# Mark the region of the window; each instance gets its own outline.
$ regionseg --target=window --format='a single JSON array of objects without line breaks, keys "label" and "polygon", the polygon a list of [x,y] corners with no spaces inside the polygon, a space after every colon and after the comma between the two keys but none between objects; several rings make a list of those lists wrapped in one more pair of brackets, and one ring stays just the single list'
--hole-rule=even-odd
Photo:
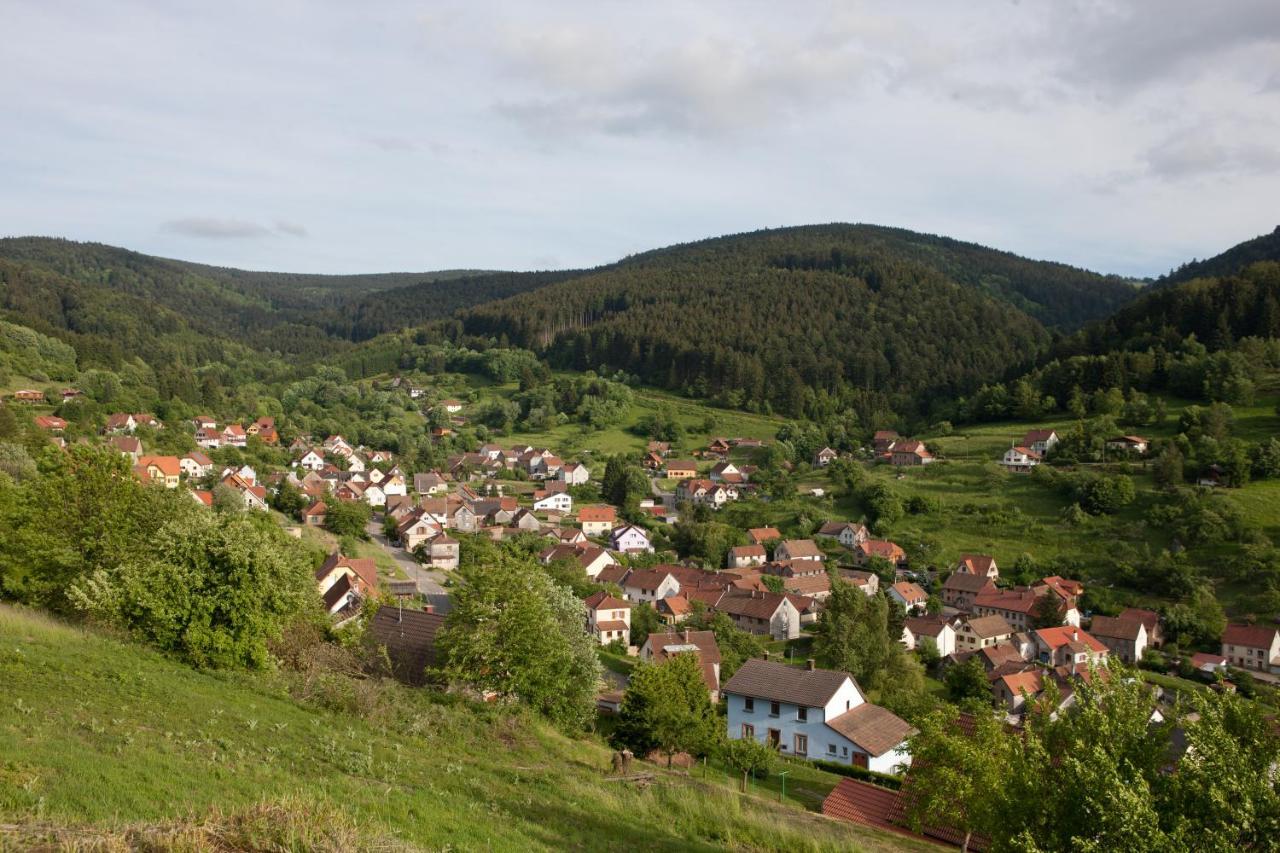
[{"label": "window", "polygon": [[754,712],[754,699],[750,697],[746,697],[744,700],[744,711],[749,712]]},{"label": "window", "polygon": [[836,755],[837,751],[837,745],[833,743],[828,744],[827,754],[832,756]]},{"label": "window", "polygon": [[770,703],[770,707],[769,716],[775,718],[780,716],[780,703],[775,701]]},{"label": "window", "polygon": [[754,740],[754,727],[750,724],[742,724],[741,729],[741,735],[742,739],[749,739]]},{"label": "window", "polygon": [[801,734],[794,734],[794,753],[797,755],[803,756],[807,755],[807,735]]},{"label": "window", "polygon": [[803,706],[799,706],[797,710],[797,720],[801,722],[807,722],[808,715],[807,714],[808,708]]},{"label": "window", "polygon": [[841,749],[841,754],[846,757],[848,756],[848,747],[846,746],[842,746]]}]

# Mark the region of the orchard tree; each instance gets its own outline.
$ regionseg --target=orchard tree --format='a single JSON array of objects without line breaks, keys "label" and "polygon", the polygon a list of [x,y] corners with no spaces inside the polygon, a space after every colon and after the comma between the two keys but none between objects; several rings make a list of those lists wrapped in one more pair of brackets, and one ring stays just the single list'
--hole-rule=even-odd
[{"label": "orchard tree", "polygon": [[685,752],[695,756],[704,755],[712,749],[719,733],[719,719],[711,703],[699,656],[692,653],[685,653],[655,664],[642,664],[633,671],[619,711],[619,721],[614,740],[620,746],[626,746],[642,757],[656,748],[664,753],[670,768],[675,752]]}]

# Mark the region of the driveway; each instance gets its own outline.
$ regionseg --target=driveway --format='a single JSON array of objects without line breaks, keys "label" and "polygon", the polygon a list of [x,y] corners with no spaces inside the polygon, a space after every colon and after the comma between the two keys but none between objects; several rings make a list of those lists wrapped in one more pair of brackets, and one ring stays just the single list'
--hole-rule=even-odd
[{"label": "driveway", "polygon": [[383,549],[397,564],[408,577],[416,582],[419,592],[435,609],[437,613],[448,613],[451,606],[447,591],[442,584],[443,574],[429,569],[421,565],[405,550],[389,541],[384,534],[380,524],[371,521],[366,525],[366,530],[373,542]]}]

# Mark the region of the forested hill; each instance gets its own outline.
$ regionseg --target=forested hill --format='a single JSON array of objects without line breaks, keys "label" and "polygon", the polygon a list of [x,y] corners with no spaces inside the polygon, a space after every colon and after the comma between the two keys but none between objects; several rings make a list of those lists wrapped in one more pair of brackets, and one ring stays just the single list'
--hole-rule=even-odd
[{"label": "forested hill", "polygon": [[48,238],[27,237],[0,239],[0,259],[6,291],[0,301],[10,320],[44,329],[107,335],[129,334],[114,343],[131,355],[149,348],[149,341],[134,339],[165,336],[183,326],[212,339],[225,339],[254,348],[296,354],[318,352],[332,325],[344,337],[345,303],[364,299],[372,293],[413,285],[419,296],[417,322],[444,317],[461,307],[519,291],[488,291],[471,284],[492,274],[473,270],[330,276],[246,271],[160,258],[106,245]]},{"label": "forested hill", "polygon": [[818,416],[833,408],[900,408],[905,398],[956,395],[1032,361],[1050,341],[1049,331],[1029,313],[1060,316],[1067,327],[1106,314],[1135,295],[1131,284],[1057,264],[1041,263],[947,239],[870,226],[827,225],[766,231],[708,240],[638,255],[613,265],[497,303],[481,305],[463,314],[466,334],[501,338],[545,353],[562,367],[624,369],[655,385],[719,399],[730,406],[768,407],[792,415]]},{"label": "forested hill", "polygon": [[1202,260],[1193,260],[1155,282],[1157,287],[1176,284],[1197,278],[1231,276],[1239,273],[1252,264],[1263,261],[1280,261],[1280,225],[1270,233],[1262,235],[1238,244],[1216,256]]}]

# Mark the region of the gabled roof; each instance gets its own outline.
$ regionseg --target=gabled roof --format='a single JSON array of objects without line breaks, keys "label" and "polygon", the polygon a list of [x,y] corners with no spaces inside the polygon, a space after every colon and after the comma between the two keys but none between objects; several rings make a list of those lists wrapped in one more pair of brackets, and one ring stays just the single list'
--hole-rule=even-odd
[{"label": "gabled roof", "polygon": [[1070,625],[1038,629],[1034,633],[1039,643],[1052,651],[1064,646],[1075,643],[1081,643],[1089,649],[1098,653],[1107,653],[1106,646],[1083,630]]},{"label": "gabled roof", "polygon": [[881,756],[897,747],[916,731],[912,726],[886,709],[874,704],[866,702],[826,722],[827,726],[846,737],[872,756]]},{"label": "gabled roof", "polygon": [[1040,596],[1035,591],[1025,588],[1016,588],[1012,589],[990,589],[980,592],[975,598],[974,603],[975,607],[985,607],[1026,614],[1030,614]]},{"label": "gabled roof", "polygon": [[629,602],[617,598],[602,590],[595,593],[585,599],[584,603],[589,610],[621,609],[630,609],[634,606]]},{"label": "gabled roof", "polygon": [[147,455],[139,457],[137,464],[145,468],[155,466],[165,477],[177,477],[181,474],[180,460],[174,456],[167,456]]},{"label": "gabled roof", "polygon": [[967,624],[976,637],[986,639],[1013,634],[1013,630],[1005,618],[998,615],[989,615],[991,616],[973,617],[968,619],[965,624]]},{"label": "gabled roof", "polygon": [[185,454],[184,458],[188,459],[194,462],[198,465],[204,467],[212,465],[212,460],[206,455],[198,451],[192,451]]},{"label": "gabled roof", "polygon": [[809,670],[780,663],[755,659],[750,659],[743,663],[723,688],[724,692],[771,701],[785,702],[808,707],[823,707],[845,683],[854,680],[848,673],[822,669]]},{"label": "gabled roof", "polygon": [[435,660],[436,638],[445,621],[444,615],[388,605],[380,608],[368,625],[366,635],[371,641],[386,648],[396,678],[412,684],[421,684],[425,679],[425,668]]},{"label": "gabled roof", "polygon": [[868,539],[858,544],[857,548],[867,555],[882,557],[891,561],[897,561],[906,555],[903,549],[892,541]]},{"label": "gabled roof", "polygon": [[762,527],[748,529],[748,534],[756,544],[763,544],[769,541],[782,539],[782,533],[775,527]]},{"label": "gabled roof", "polygon": [[958,572],[953,572],[943,584],[942,589],[947,591],[970,592],[977,593],[989,589],[995,590],[995,586],[991,579],[984,574],[973,574]]},{"label": "gabled roof", "polygon": [[1110,617],[1102,615],[1094,616],[1089,629],[1090,633],[1098,637],[1136,641],[1140,632],[1145,631],[1145,627],[1141,621],[1119,617]]},{"label": "gabled roof", "polygon": [[1027,431],[1023,440],[1023,444],[1028,446],[1035,443],[1046,441],[1055,436],[1057,431],[1050,429],[1032,429]]},{"label": "gabled roof", "polygon": [[671,576],[669,572],[652,569],[636,569],[629,571],[622,585],[628,588],[637,589],[645,591],[656,591],[667,578]]},{"label": "gabled roof", "polygon": [[914,603],[926,601],[929,595],[918,585],[912,582],[907,582],[903,581],[892,584],[892,589],[908,603]]},{"label": "gabled roof", "polygon": [[975,554],[962,554],[959,560],[959,564],[966,567],[975,574],[987,574],[996,562],[995,558],[989,555]]},{"label": "gabled roof", "polygon": [[578,513],[579,522],[606,522],[611,523],[616,520],[616,509],[611,506],[584,506],[579,508]]},{"label": "gabled roof", "polygon": [[372,558],[349,558],[335,552],[329,556],[315,573],[316,580],[322,579],[334,569],[342,567],[349,568],[360,580],[365,587],[370,590],[376,590],[378,586],[376,563]]},{"label": "gabled roof", "polygon": [[763,546],[764,545],[756,544],[736,546],[729,549],[730,556],[743,558],[748,557],[758,557],[763,558],[767,555]]},{"label": "gabled roof", "polygon": [[1229,624],[1224,631],[1222,638],[1223,643],[1234,645],[1256,648],[1270,649],[1275,637],[1280,628],[1272,626]]},{"label": "gabled roof", "polygon": [[913,616],[906,619],[904,625],[914,636],[936,638],[950,624],[948,620],[941,616]]},{"label": "gabled roof", "polygon": [[809,539],[793,539],[791,540],[784,540],[779,547],[785,547],[788,554],[791,559],[811,557],[824,557],[823,553],[813,540]]}]

